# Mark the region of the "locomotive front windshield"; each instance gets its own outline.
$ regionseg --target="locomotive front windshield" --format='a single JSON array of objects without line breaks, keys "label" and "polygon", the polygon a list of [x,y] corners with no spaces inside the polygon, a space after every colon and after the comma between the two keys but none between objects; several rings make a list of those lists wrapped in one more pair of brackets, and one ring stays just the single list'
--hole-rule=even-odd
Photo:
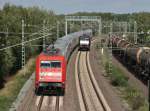
[{"label": "locomotive front windshield", "polygon": [[82,36],[81,38],[80,36],[80,40],[89,40],[89,37],[87,35],[86,37]]},{"label": "locomotive front windshield", "polygon": [[59,61],[41,61],[40,66],[42,68],[61,68],[61,62]]},{"label": "locomotive front windshield", "polygon": [[51,64],[50,65],[50,61],[41,61],[40,67],[43,68],[50,68]]},{"label": "locomotive front windshield", "polygon": [[61,62],[57,61],[52,61],[51,64],[51,68],[60,68],[61,66]]}]

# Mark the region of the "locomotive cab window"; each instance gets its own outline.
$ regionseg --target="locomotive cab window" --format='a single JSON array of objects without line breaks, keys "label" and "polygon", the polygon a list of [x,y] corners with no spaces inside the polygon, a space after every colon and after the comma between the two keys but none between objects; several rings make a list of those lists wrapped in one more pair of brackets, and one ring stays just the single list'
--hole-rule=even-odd
[{"label": "locomotive cab window", "polygon": [[84,37],[80,38],[80,40],[89,40],[89,38],[87,37]]},{"label": "locomotive cab window", "polygon": [[51,64],[50,66],[50,61],[41,61],[40,67],[45,68],[50,68]]},{"label": "locomotive cab window", "polygon": [[61,66],[61,62],[59,61],[51,61],[51,68],[60,68]]},{"label": "locomotive cab window", "polygon": [[59,61],[41,61],[40,66],[42,68],[60,68],[61,66],[61,62]]}]

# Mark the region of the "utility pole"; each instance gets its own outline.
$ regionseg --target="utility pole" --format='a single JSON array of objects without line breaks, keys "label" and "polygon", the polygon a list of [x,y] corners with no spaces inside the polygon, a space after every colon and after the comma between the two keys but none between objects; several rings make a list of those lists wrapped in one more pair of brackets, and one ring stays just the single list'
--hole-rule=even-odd
[{"label": "utility pole", "polygon": [[45,41],[46,43],[45,38],[45,19],[43,22],[43,50],[44,52],[46,48],[46,44]]},{"label": "utility pole", "polygon": [[113,31],[113,21],[110,25],[110,35],[112,35]]},{"label": "utility pole", "polygon": [[[25,28],[24,20],[22,20],[22,68],[24,68],[25,62],[25,51],[24,38],[24,26]],[[25,74],[25,69],[24,71],[24,76]]]},{"label": "utility pole", "polygon": [[71,21],[69,29],[71,34],[73,26],[73,25]]},{"label": "utility pole", "polygon": [[80,21],[81,29],[82,31],[83,29],[83,21]]},{"label": "utility pole", "polygon": [[6,45],[10,44],[8,42],[8,26],[6,29]]},{"label": "utility pole", "polygon": [[101,17],[99,21],[98,22],[99,26],[99,30],[98,33],[100,37],[102,30],[102,28]]},{"label": "utility pole", "polygon": [[137,43],[137,24],[135,20],[134,22],[134,41],[136,45]]},{"label": "utility pole", "polygon": [[68,30],[67,26],[68,24],[66,19],[65,22],[65,33],[66,37],[68,33],[67,30]]},{"label": "utility pole", "polygon": [[57,40],[59,37],[59,21],[57,21]]},{"label": "utility pole", "polygon": [[122,31],[121,22],[119,22],[119,33],[123,32]]},{"label": "utility pole", "polygon": [[[111,76],[112,72],[112,49],[113,51],[112,45],[112,41],[110,42],[109,53],[109,73]],[[109,39],[111,40],[112,35],[113,33],[112,34],[113,30],[113,23],[114,22],[110,23],[110,32]]]},{"label": "utility pole", "polygon": [[129,23],[125,22],[124,26],[125,24],[125,35],[127,32],[127,24]]},{"label": "utility pole", "polygon": [[131,27],[130,29],[131,26],[129,21],[128,25],[128,29],[129,27],[128,31],[131,32]]}]

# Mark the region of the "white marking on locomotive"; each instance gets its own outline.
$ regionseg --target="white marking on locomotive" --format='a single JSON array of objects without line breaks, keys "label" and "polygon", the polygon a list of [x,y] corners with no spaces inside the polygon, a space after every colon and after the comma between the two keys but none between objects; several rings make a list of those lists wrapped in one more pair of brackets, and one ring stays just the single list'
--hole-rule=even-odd
[{"label": "white marking on locomotive", "polygon": [[80,40],[80,45],[89,45],[89,40]]}]

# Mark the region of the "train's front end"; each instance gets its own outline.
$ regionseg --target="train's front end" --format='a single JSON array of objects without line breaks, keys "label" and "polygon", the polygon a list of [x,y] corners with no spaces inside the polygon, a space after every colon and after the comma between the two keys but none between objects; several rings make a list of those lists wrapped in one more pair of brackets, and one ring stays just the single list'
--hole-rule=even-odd
[{"label": "train's front end", "polygon": [[90,36],[86,35],[82,35],[84,36],[80,36],[79,39],[79,50],[90,50],[90,47],[91,42],[90,38],[91,40]]},{"label": "train's front end", "polygon": [[42,54],[40,55],[39,56],[36,61],[36,77],[35,86],[36,90],[35,90],[38,95],[38,93],[47,94],[64,94],[65,87],[66,73],[66,62],[64,56],[60,56],[56,55],[57,56],[51,56]]}]

